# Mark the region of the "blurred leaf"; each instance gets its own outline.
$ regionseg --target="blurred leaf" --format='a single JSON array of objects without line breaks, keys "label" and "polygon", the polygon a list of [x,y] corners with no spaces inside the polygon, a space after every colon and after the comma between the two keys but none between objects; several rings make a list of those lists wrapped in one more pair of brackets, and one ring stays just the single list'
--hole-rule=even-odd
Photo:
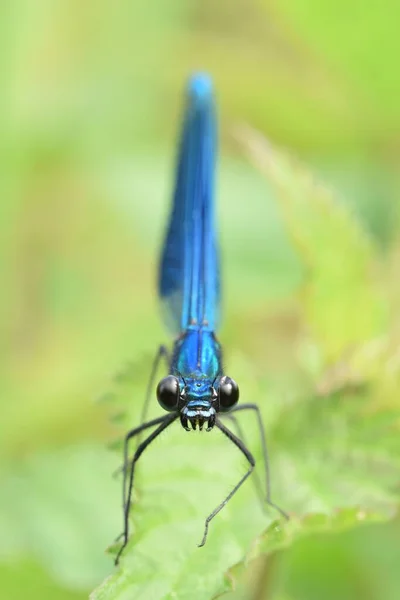
[{"label": "blurred leaf", "polygon": [[[285,539],[275,539],[272,531],[267,532],[264,539],[259,539],[260,547],[255,546],[251,554],[257,558],[249,556],[245,573],[243,563],[237,565],[231,569],[228,575],[236,591],[220,595],[229,600],[259,600],[268,598],[272,600],[319,600],[323,598],[327,600],[335,600],[339,597],[343,600],[398,600],[400,589],[400,580],[398,575],[399,553],[398,539],[400,528],[399,516],[387,523],[377,522],[373,514],[358,515],[353,511],[342,511],[331,519],[327,519],[320,515],[319,521],[306,519],[298,528],[290,548],[284,550]],[[361,516],[360,526],[354,526],[358,516]]]},{"label": "blurred leaf", "polygon": [[398,223],[399,209],[397,203],[392,200],[398,196],[397,175],[384,161],[378,161],[374,158],[355,156],[351,158],[340,158],[336,161],[330,160],[323,156],[319,155],[313,157],[312,164],[321,175],[322,180],[329,181],[335,189],[340,191],[341,199],[349,206],[349,210],[355,213],[360,219],[361,223],[379,244],[380,250],[389,248],[396,234]]},{"label": "blurred leaf", "polygon": [[[234,566],[227,572],[225,582],[225,591],[229,592],[235,589],[244,578],[248,588],[253,587],[257,574],[255,568],[257,559],[265,558],[278,551],[295,545],[301,540],[316,534],[333,534],[373,522],[380,521],[381,517],[375,514],[354,509],[344,509],[330,515],[316,513],[299,519],[292,518],[288,524],[283,528],[276,524],[271,525],[262,535],[255,540],[250,551],[244,560]],[[216,597],[226,597],[221,590]],[[262,567],[267,568],[265,559]],[[232,596],[226,594],[227,599]]]},{"label": "blurred leaf", "polygon": [[3,597],[9,600],[21,600],[27,598],[37,598],[41,600],[85,600],[88,594],[84,591],[78,591],[67,587],[63,587],[54,581],[44,567],[31,560],[24,560],[0,565],[0,573],[2,593]]},{"label": "blurred leaf", "polygon": [[243,128],[237,132],[252,160],[265,174],[277,200],[281,204],[283,218],[289,234],[303,262],[305,270],[305,277],[303,302],[306,322],[316,339],[324,359],[330,362],[340,359],[356,345],[381,334],[385,323],[385,311],[383,299],[373,278],[373,270],[376,254],[373,244],[351,213],[335,199],[334,195],[315,180],[305,168],[291,160],[283,153],[274,148],[262,135],[248,128]]},{"label": "blurred leaf", "polygon": [[371,137],[386,135],[397,128],[400,120],[399,101],[399,91],[396,74],[396,58],[400,52],[400,44],[396,22],[392,15],[398,14],[398,5],[396,0],[386,0],[382,3],[373,1],[365,7],[358,3],[339,0],[334,3],[327,3],[324,7],[316,0],[281,0],[280,7],[282,14],[300,36],[307,40],[308,44],[318,56],[322,55],[332,71],[340,70],[353,87],[353,101],[358,100],[358,109],[362,120],[368,120],[368,127],[364,126],[365,134]]},{"label": "blurred leaf", "polygon": [[0,556],[3,562],[28,557],[42,566],[52,580],[72,589],[83,590],[88,589],[111,570],[111,561],[104,555],[103,548],[116,533],[120,525],[118,515],[109,507],[118,505],[119,487],[110,477],[117,464],[112,455],[101,446],[82,446],[28,458],[21,464],[9,466],[9,470],[2,473],[1,481],[0,520]]}]

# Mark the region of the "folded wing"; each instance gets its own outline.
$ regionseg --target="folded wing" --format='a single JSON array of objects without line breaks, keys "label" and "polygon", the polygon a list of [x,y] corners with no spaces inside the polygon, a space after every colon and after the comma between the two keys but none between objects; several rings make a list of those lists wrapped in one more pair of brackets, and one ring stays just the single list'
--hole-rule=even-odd
[{"label": "folded wing", "polygon": [[186,105],[178,154],[176,181],[169,223],[161,257],[159,275],[159,291],[165,309],[167,325],[175,335],[189,328],[202,328],[214,331],[218,327],[219,313],[219,252],[216,238],[214,208],[214,179],[217,141],[215,106],[212,82],[207,75],[196,74],[188,81]]}]

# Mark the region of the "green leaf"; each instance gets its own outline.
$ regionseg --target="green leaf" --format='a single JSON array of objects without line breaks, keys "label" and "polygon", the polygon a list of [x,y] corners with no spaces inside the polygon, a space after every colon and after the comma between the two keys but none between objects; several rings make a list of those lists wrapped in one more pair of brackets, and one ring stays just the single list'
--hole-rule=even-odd
[{"label": "green leaf", "polygon": [[[317,0],[285,0],[279,5],[283,18],[288,19],[302,39],[307,39],[307,46],[313,55],[329,64],[333,72],[339,71],[352,88],[353,96],[348,98],[353,110],[358,108],[358,115],[354,114],[355,120],[363,122],[365,135],[374,136],[383,136],[396,128],[399,121],[399,90],[395,83],[396,58],[400,51],[400,44],[396,24],[392,17],[398,10],[397,0],[388,0],[383,4],[377,3],[362,7],[356,2],[349,3],[341,0],[323,8]],[[353,23],[357,23],[357,35],[354,35]],[[344,10],[348,18],[343,19]],[[368,125],[364,124],[368,118]]]},{"label": "green leaf", "polygon": [[46,600],[87,600],[87,593],[83,591],[64,587],[59,585],[44,566],[33,561],[33,560],[24,560],[9,562],[0,565],[0,573],[2,594],[4,598],[15,600],[27,598]]},{"label": "green leaf", "polygon": [[311,330],[321,352],[323,361],[333,362],[340,359],[358,345],[380,334],[385,326],[385,307],[382,295],[374,280],[373,271],[376,260],[376,252],[372,242],[355,218],[336,198],[334,194],[318,182],[311,173],[274,147],[260,134],[248,128],[238,130],[238,136],[244,144],[250,157],[265,175],[282,210],[282,215],[289,237],[296,248],[304,266],[304,280],[301,302],[304,309],[306,324]]},{"label": "green leaf", "polygon": [[276,537],[273,531],[268,531],[258,539],[246,562],[234,566],[227,575],[228,585],[236,591],[221,594],[225,600],[237,600],[261,598],[308,600],[335,600],[339,597],[344,600],[364,599],[379,600],[383,597],[387,600],[398,600],[400,589],[400,580],[398,575],[399,553],[398,539],[400,527],[399,517],[384,524],[372,513],[360,513],[348,510],[339,512],[330,519],[318,514],[314,519],[307,518],[295,524],[293,535],[288,539]]},{"label": "green leaf", "polygon": [[[394,514],[398,501],[397,481],[400,464],[400,438],[393,423],[398,413],[384,411],[372,419],[365,407],[368,400],[364,390],[359,394],[340,393],[322,399],[317,396],[290,398],[285,401],[265,381],[261,388],[254,382],[243,384],[245,397],[269,398],[265,412],[271,461],[273,499],[290,512],[292,518],[289,523],[278,521],[272,509],[264,516],[251,484],[245,485],[236,496],[211,523],[208,540],[204,548],[196,548],[202,536],[205,517],[231,489],[245,469],[245,463],[233,446],[215,431],[208,434],[186,433],[176,424],[147,449],[139,464],[131,520],[131,537],[118,569],[92,595],[92,600],[140,598],[175,598],[208,599],[230,588],[230,568],[252,554],[252,541],[269,524],[265,536],[256,545],[271,550],[281,545],[290,545],[300,534],[316,527],[334,531],[340,526],[354,526],[368,518],[387,520]],[[242,423],[251,447],[260,460],[256,431],[250,417]],[[241,357],[231,360],[232,372],[252,376],[252,365]],[[123,387],[128,378],[123,376]],[[118,546],[109,549],[114,553]]]},{"label": "green leaf", "polygon": [[102,550],[120,527],[119,514],[109,508],[119,506],[119,486],[112,484],[111,475],[117,464],[112,454],[99,445],[68,447],[61,451],[54,451],[50,454],[38,454],[11,466],[1,476],[0,521],[0,561],[29,559],[29,562],[39,566],[57,584],[77,590],[88,590],[111,571],[111,563]]},{"label": "green leaf", "polygon": [[382,517],[374,512],[364,511],[354,508],[340,510],[330,515],[319,513],[308,515],[300,519],[292,518],[288,524],[283,528],[277,524],[273,524],[260,536],[256,538],[249,552],[244,560],[234,566],[226,573],[224,590],[220,590],[217,597],[225,596],[225,593],[235,590],[245,576],[249,586],[250,584],[248,574],[254,575],[255,561],[261,557],[267,557],[276,552],[289,547],[306,537],[317,534],[324,533],[334,534],[363,525],[382,521]]}]

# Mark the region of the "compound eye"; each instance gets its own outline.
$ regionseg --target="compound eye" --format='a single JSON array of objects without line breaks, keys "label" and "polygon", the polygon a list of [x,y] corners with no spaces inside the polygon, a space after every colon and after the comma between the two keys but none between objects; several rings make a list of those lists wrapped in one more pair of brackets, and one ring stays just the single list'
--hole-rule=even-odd
[{"label": "compound eye", "polygon": [[230,410],[238,401],[239,397],[239,389],[237,383],[229,377],[225,376],[220,379],[219,393],[219,397],[220,409],[222,412]]},{"label": "compound eye", "polygon": [[169,411],[173,411],[177,409],[179,398],[180,392],[178,379],[174,376],[170,375],[159,381],[156,392],[158,401],[160,405],[164,410]]}]

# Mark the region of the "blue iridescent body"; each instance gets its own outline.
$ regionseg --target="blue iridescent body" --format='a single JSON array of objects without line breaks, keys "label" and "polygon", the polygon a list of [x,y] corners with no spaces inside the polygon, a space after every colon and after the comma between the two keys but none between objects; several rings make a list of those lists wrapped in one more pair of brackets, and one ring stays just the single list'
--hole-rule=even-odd
[{"label": "blue iridescent body", "polygon": [[[135,466],[143,452],[158,435],[178,419],[186,430],[195,429],[210,431],[215,426],[238,448],[248,461],[248,469],[228,495],[206,518],[201,547],[206,541],[209,524],[252,473],[255,465],[254,457],[245,445],[239,424],[233,414],[246,410],[252,410],[257,417],[265,465],[266,501],[286,516],[270,499],[267,451],[263,426],[258,406],[250,402],[237,407],[239,388],[235,381],[223,373],[222,349],[214,334],[219,324],[220,302],[219,253],[217,241],[214,210],[214,178],[217,143],[215,105],[212,82],[206,74],[196,74],[188,81],[186,104],[178,153],[176,179],[170,215],[159,268],[158,287],[164,310],[166,322],[175,339],[171,354],[161,345],[154,362],[142,417],[142,424],[126,433],[124,447],[124,469],[123,496],[124,518],[123,543],[116,557],[116,565],[129,539],[129,513],[132,501]],[[145,416],[159,362],[163,357],[168,359],[169,374],[157,384],[157,401],[167,413],[145,423]],[[129,456],[129,442],[148,428],[154,429],[137,447],[132,460]],[[238,430],[237,437],[222,421],[224,414]]]},{"label": "blue iridescent body", "polygon": [[177,175],[170,219],[161,260],[159,278],[159,292],[163,301],[167,322],[171,331],[179,336],[175,343],[170,364],[170,373],[178,379],[182,406],[180,408],[182,425],[188,429],[188,422],[201,428],[206,421],[208,430],[212,428],[217,407],[219,383],[222,373],[221,347],[213,334],[219,323],[220,286],[219,281],[219,254],[216,236],[214,210],[214,177],[217,141],[213,87],[208,75],[198,74],[189,79],[186,107],[178,155]]}]

